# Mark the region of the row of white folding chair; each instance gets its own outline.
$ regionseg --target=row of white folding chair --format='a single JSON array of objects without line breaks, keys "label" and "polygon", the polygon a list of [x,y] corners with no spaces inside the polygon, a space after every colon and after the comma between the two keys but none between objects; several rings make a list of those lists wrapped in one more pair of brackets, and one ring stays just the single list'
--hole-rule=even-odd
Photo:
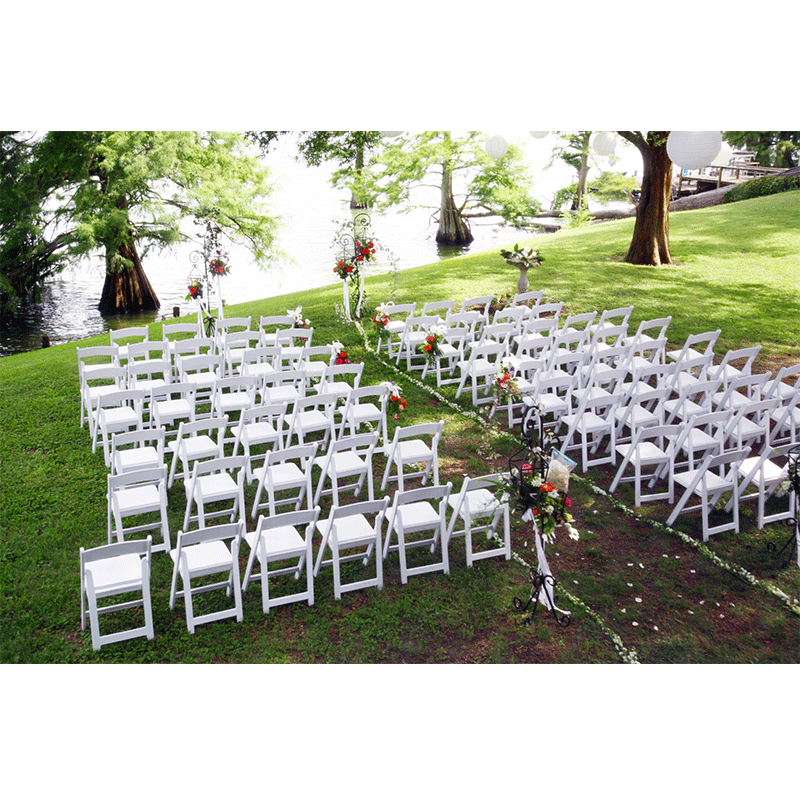
[{"label": "row of white folding chair", "polygon": [[[209,528],[202,523],[198,531],[179,530],[175,550],[166,545],[174,564],[170,592],[170,609],[174,609],[178,597],[184,600],[187,628],[193,634],[197,625],[229,618],[243,619],[242,593],[253,581],[261,581],[263,611],[290,602],[305,601],[314,604],[314,581],[323,566],[333,566],[335,598],[340,599],[344,591],[383,586],[383,560],[394,550],[400,555],[401,581],[406,584],[410,576],[432,572],[449,572],[449,543],[452,536],[465,536],[468,566],[478,559],[499,556],[510,559],[510,539],[508,497],[497,499],[495,480],[502,476],[487,476],[477,479],[466,479],[459,494],[453,497],[451,484],[395,493],[390,512],[388,496],[343,506],[335,504],[326,520],[319,520],[320,506],[280,514],[260,515],[255,532],[247,533],[242,520]],[[143,541],[123,541],[81,553],[81,625],[89,617],[95,650],[108,643],[143,635],[153,638],[149,577],[152,536]],[[105,636],[100,636],[98,614],[143,605],[146,619],[145,626]],[[233,598],[232,608],[196,615],[193,600],[198,594],[223,589]],[[374,554],[376,577],[343,584],[339,565],[358,558],[366,565]],[[292,573],[297,580],[306,569],[306,590],[270,597],[269,578]],[[440,560],[418,566],[408,565],[408,549],[430,545],[441,550]],[[474,553],[471,534],[486,531],[488,540],[497,530],[502,520],[503,546]],[[142,600],[99,608],[97,601],[102,597],[142,590]],[[238,556],[243,538],[250,549],[243,585],[239,586]],[[312,539],[316,529],[322,537],[316,560],[312,568]],[[225,576],[223,581],[193,585],[192,580],[218,574]],[[297,560],[289,566],[271,568],[272,564]],[[448,506],[452,510],[449,524],[445,518]],[[89,611],[85,612],[84,597],[89,600]],[[253,571],[257,558],[261,572]],[[387,526],[385,538],[381,532],[385,521]],[[459,519],[464,529],[455,530]]]}]

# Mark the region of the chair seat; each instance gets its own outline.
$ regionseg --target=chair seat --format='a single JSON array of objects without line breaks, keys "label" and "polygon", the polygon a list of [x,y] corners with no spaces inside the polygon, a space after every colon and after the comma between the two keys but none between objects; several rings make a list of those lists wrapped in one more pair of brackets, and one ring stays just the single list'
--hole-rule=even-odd
[{"label": "chair seat", "polygon": [[190,416],[192,411],[192,407],[188,400],[181,398],[176,399],[160,401],[156,404],[159,416],[165,419],[170,419],[181,416]]},{"label": "chair seat", "polygon": [[211,387],[217,379],[216,373],[208,372],[207,372],[185,374],[182,378],[182,382],[191,383],[199,388],[206,387]]},{"label": "chair seat", "polygon": [[204,502],[213,502],[218,499],[227,499],[231,496],[237,493],[238,489],[237,483],[229,473],[225,472],[198,476],[196,485],[200,488]]},{"label": "chair seat", "polygon": [[381,413],[377,406],[371,403],[361,403],[351,407],[347,417],[347,422],[361,423],[366,421],[379,420],[381,417]]},{"label": "chair seat", "polygon": [[566,411],[569,407],[567,400],[553,393],[540,393],[535,398],[535,402],[542,407],[545,414],[552,413],[558,411]]},{"label": "chair seat", "polygon": [[[205,571],[211,573],[230,569],[232,564],[231,552],[223,541],[212,541],[183,547],[182,552],[186,557],[190,573],[199,575]],[[173,549],[169,552],[171,557],[175,562],[177,558],[177,550]]]},{"label": "chair seat", "polygon": [[439,514],[431,504],[425,501],[406,504],[397,509],[397,513],[400,517],[402,523],[403,529],[406,533],[438,527],[440,520]]},{"label": "chair seat", "polygon": [[139,425],[140,417],[134,410],[127,406],[107,408],[104,409],[104,420],[106,428],[121,426]]},{"label": "chair seat", "polygon": [[[245,426],[248,444],[260,444],[276,440],[278,435],[277,431],[271,423],[263,421],[250,423]],[[239,424],[231,427],[231,433],[236,437],[239,432]]]},{"label": "chair seat", "polygon": [[[500,502],[491,490],[484,488],[467,491],[466,496],[471,518],[486,516],[493,514],[501,506]],[[458,504],[460,498],[456,495],[451,495],[448,499],[448,505],[454,509]],[[462,506],[462,511],[467,507]]]},{"label": "chair seat", "polygon": [[[709,470],[705,475],[706,486],[709,493],[713,493],[720,490],[732,489],[733,486],[731,482],[722,478],[714,472]],[[699,470],[691,470],[681,473],[674,474],[674,481],[682,486],[687,487],[691,484],[695,477],[699,472]]]},{"label": "chair seat", "polygon": [[[294,487],[305,482],[306,478],[305,473],[295,464],[291,462],[274,463],[269,469],[272,480],[272,484],[276,490],[280,490],[284,487]],[[268,467],[264,466],[255,471],[258,480]]]},{"label": "chair seat", "polygon": [[[630,411],[628,418],[628,424],[634,427],[639,427],[651,423],[657,423],[659,417],[641,406],[636,405]],[[618,407],[614,411],[615,419],[622,420],[627,413],[625,408]]]},{"label": "chair seat", "polygon": [[432,458],[433,453],[426,443],[420,440],[407,440],[398,442],[397,451],[400,460],[404,463],[413,463],[426,461]]},{"label": "chair seat", "polygon": [[[787,468],[779,466],[770,460],[766,460],[754,479],[756,483],[763,483],[769,485],[782,481],[788,476]],[[759,460],[759,457],[748,457],[743,460],[738,469],[739,474],[744,477],[750,472]]]},{"label": "chair seat", "polygon": [[224,414],[230,411],[239,411],[252,407],[252,401],[249,395],[243,392],[237,392],[219,395],[216,400],[217,407],[220,413]]},{"label": "chair seat", "polygon": [[[201,458],[213,456],[219,452],[219,445],[206,435],[190,436],[182,440],[182,446],[179,455],[194,460]],[[173,450],[177,447],[177,442],[169,442],[167,446]]]},{"label": "chair seat", "polygon": [[[611,427],[611,423],[593,412],[584,412],[578,420],[576,429],[584,433],[590,433],[602,430],[607,430]],[[569,414],[562,417],[562,422],[569,427],[576,418],[576,414]]]},{"label": "chair seat", "polygon": [[[662,462],[667,462],[671,459],[665,452],[651,441],[643,441],[638,444],[631,454],[630,462],[650,465]],[[633,444],[622,444],[616,446],[616,451],[624,458],[631,450]]]},{"label": "chair seat", "polygon": [[278,386],[276,387],[267,387],[267,392],[270,403],[281,404],[294,403],[300,396],[300,392],[295,386]]},{"label": "chair seat", "polygon": [[117,594],[129,590],[140,588],[142,584],[142,557],[134,553],[98,560],[85,566],[85,571],[91,573],[95,589],[98,595],[109,593]]},{"label": "chair seat", "polygon": [[134,511],[138,513],[144,513],[148,511],[160,509],[160,497],[158,489],[155,485],[140,485],[125,489],[121,489],[113,493],[122,515],[127,512]]},{"label": "chair seat", "polygon": [[156,448],[151,446],[137,447],[131,449],[116,451],[115,458],[116,468],[117,472],[124,472],[143,469],[160,466],[162,462],[159,458],[158,452]]},{"label": "chair seat", "polygon": [[[339,545],[343,547],[356,546],[360,544],[375,541],[375,529],[363,515],[355,515],[342,519],[340,524],[333,523]],[[328,530],[330,523],[329,519],[318,521],[317,528],[324,538]]]},{"label": "chair seat", "polygon": [[681,400],[668,400],[663,404],[665,411],[672,415],[673,411],[675,415],[683,419],[687,419],[693,415],[707,413],[709,409],[689,400],[679,401]]},{"label": "chair seat", "polygon": [[323,413],[313,408],[312,410],[300,412],[295,421],[295,427],[303,431],[318,429],[321,427],[327,427],[330,423],[328,417]]},{"label": "chair seat", "polygon": [[[354,474],[363,472],[367,464],[353,450],[347,450],[334,453],[331,460],[332,462],[333,472],[342,477],[348,477]],[[327,461],[327,456],[321,456],[314,459],[314,463],[321,468],[324,468]]]},{"label": "chair seat", "polygon": [[[267,555],[267,560],[272,560],[278,558],[289,558],[302,556],[306,551],[306,544],[303,538],[293,526],[283,526],[270,529],[268,535],[263,535],[262,539]],[[255,545],[258,538],[257,530],[245,534],[245,540],[252,549]]]}]

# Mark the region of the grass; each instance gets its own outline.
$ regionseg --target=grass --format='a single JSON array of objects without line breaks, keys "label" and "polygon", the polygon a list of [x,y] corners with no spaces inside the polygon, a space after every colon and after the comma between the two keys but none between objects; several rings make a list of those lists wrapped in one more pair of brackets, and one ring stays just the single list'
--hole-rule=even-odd
[{"label": "grass", "polygon": [[[199,627],[194,637],[187,633],[181,604],[169,611],[170,560],[161,554],[153,556],[153,602],[156,636],[92,650],[88,631],[80,631],[78,549],[105,543],[105,470],[100,453],[92,455],[87,430],[79,428],[76,342],[0,360],[2,543],[0,547],[0,660],[7,663],[618,663],[634,654],[644,663],[797,663],[800,574],[795,564],[784,569],[765,544],[786,539],[785,525],[755,530],[754,509],[744,508],[742,533],[721,535],[701,549],[697,519],[681,516],[673,532],[660,527],[670,509],[654,504],[633,511],[632,491],[625,484],[612,499],[592,489],[607,489],[612,476],[602,468],[574,480],[571,492],[582,541],[560,537],[548,558],[561,587],[559,604],[573,612],[572,624],[564,630],[539,611],[530,625],[513,608],[514,596],[528,597],[527,570],[516,561],[488,560],[466,569],[460,539],[451,546],[451,575],[422,575],[401,586],[396,555],[386,561],[385,590],[350,593],[335,602],[329,569],[316,580],[316,605],[293,604],[263,615],[257,586],[246,594],[244,623],[227,621]],[[530,282],[575,312],[634,304],[633,328],[642,320],[671,314],[670,341],[677,346],[691,333],[722,328],[718,351],[758,343],[764,346],[757,367],[771,370],[800,360],[800,193],[791,192],[671,216],[671,239],[675,268],[634,267],[620,262],[631,236],[632,220],[607,222],[536,239],[547,260]],[[315,326],[314,342],[343,341],[352,359],[365,361],[363,384],[397,378],[410,405],[401,423],[446,419],[441,451],[442,478],[460,486],[463,474],[499,469],[515,445],[501,428],[486,433],[450,386],[440,392],[444,402],[377,359],[355,328],[336,317],[340,285],[235,306],[229,315],[275,314],[300,304]],[[516,284],[517,273],[493,251],[368,279],[368,302],[456,298],[502,292]],[[516,519],[512,547],[527,563],[533,561],[529,531]],[[171,532],[180,529],[184,487],[178,482],[170,493]],[[713,560],[710,554],[750,572],[756,583],[747,583]],[[80,346],[103,343],[105,336],[80,342]]]}]

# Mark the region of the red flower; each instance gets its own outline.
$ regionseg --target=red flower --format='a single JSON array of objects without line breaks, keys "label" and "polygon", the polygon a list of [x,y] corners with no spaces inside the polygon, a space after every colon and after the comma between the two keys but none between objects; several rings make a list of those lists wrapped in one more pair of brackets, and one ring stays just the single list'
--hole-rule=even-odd
[{"label": "red flower", "polygon": [[547,482],[542,484],[541,484],[540,488],[543,492],[547,493],[552,492],[554,488],[552,484]]}]

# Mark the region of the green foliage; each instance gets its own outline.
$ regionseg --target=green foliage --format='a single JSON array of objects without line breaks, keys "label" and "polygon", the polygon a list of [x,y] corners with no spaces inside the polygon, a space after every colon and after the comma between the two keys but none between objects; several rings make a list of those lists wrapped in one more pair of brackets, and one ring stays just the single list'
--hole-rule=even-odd
[{"label": "green foliage", "polygon": [[248,246],[257,262],[264,263],[274,252],[275,218],[264,203],[270,192],[269,173],[253,154],[247,153],[242,135],[228,132],[158,131],[52,131],[40,136],[25,137],[12,131],[2,136],[0,223],[0,272],[14,294],[4,293],[5,301],[12,306],[18,297],[68,263],[104,247],[110,270],[130,264],[118,254],[123,243],[164,248],[186,237],[179,228],[183,217],[217,224],[232,239]]},{"label": "green foliage", "polygon": [[736,149],[756,151],[756,160],[761,166],[765,166],[790,168],[798,165],[800,157],[800,131],[724,131],[723,138]]},{"label": "green foliage", "polygon": [[723,199],[724,204],[742,200],[800,189],[800,175],[787,175],[785,176],[766,176],[750,180],[737,186],[726,192]]}]

